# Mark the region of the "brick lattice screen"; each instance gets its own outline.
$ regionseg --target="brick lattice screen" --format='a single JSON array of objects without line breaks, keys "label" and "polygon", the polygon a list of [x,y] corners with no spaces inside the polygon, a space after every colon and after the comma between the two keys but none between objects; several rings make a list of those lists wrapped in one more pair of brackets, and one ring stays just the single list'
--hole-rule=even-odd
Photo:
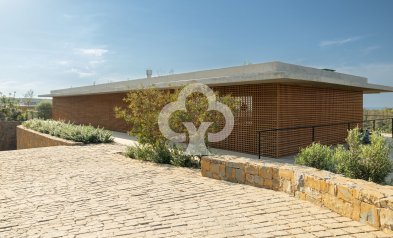
[{"label": "brick lattice screen", "polygon": [[[310,125],[317,125],[337,123],[353,121],[362,121],[363,107],[363,95],[361,91],[353,91],[330,88],[322,88],[307,86],[303,86],[276,84],[260,84],[258,85],[247,85],[213,88],[223,94],[229,93],[232,95],[239,98],[243,107],[235,118],[235,127],[229,138],[221,142],[212,144],[214,147],[248,153],[254,154],[258,154],[258,137],[256,131],[277,128],[283,128]],[[293,154],[298,152],[300,147],[304,147],[312,143],[312,129],[308,128],[295,130],[266,132],[261,134],[261,151],[264,156],[279,157]],[[343,143],[347,135],[348,125],[336,125],[315,129],[315,141],[327,144]],[[349,125],[353,128],[356,124]]]},{"label": "brick lattice screen", "polygon": [[[235,124],[234,129],[228,138],[218,143],[212,143],[213,147],[247,153],[258,154],[258,142],[257,131],[261,130],[309,125],[315,125],[354,121],[361,121],[363,116],[363,95],[361,91],[354,91],[329,88],[322,88],[307,86],[276,84],[257,84],[226,86],[214,87],[221,95],[229,94],[240,99],[239,111],[235,116]],[[107,94],[83,96],[63,97],[53,97],[53,118],[66,120],[81,124],[90,124],[103,127],[112,130],[126,132],[128,126],[122,121],[114,118],[113,107],[118,106],[124,106],[122,99],[126,96],[126,93]],[[312,128],[287,131],[262,133],[262,155],[274,157],[279,157],[296,153],[300,147],[306,146],[312,142]],[[347,125],[340,125],[315,129],[315,140],[327,144],[342,143],[347,135]],[[356,123],[350,126],[355,127]]]}]

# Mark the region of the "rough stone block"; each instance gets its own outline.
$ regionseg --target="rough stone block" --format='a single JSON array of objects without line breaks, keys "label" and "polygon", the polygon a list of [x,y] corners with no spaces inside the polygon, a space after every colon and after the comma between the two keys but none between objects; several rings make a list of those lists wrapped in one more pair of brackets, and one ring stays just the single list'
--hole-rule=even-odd
[{"label": "rough stone block", "polygon": [[279,176],[281,179],[290,180],[288,181],[293,181],[294,175],[294,174],[293,170],[286,168],[280,168],[279,171]]},{"label": "rough stone block", "polygon": [[312,188],[312,189],[317,191],[321,191],[321,180],[317,178],[313,177],[315,176],[306,175],[305,177],[304,184],[306,188],[309,187],[307,188]]},{"label": "rough stone block", "polygon": [[347,185],[337,185],[337,198],[341,199],[348,202],[352,201],[353,198],[352,193],[352,188],[351,188]]},{"label": "rough stone block", "polygon": [[245,183],[245,176],[244,169],[236,169],[235,174],[236,174],[236,178],[237,182],[241,183]]},{"label": "rough stone block", "polygon": [[358,200],[357,199],[353,199],[351,202],[353,207],[353,211],[351,217],[352,220],[359,221],[360,219],[360,210],[361,202]]},{"label": "rough stone block", "polygon": [[360,222],[365,223],[378,228],[380,227],[380,222],[379,218],[378,209],[373,205],[363,202],[361,202],[360,213]]},{"label": "rough stone block", "polygon": [[212,163],[210,166],[210,170],[212,173],[213,174],[214,174],[218,175],[219,173],[219,168],[220,164],[216,163]]},{"label": "rough stone block", "polygon": [[222,178],[220,179],[225,179],[226,177],[226,165],[224,164],[220,164],[219,169],[219,176]]},{"label": "rough stone block", "polygon": [[258,166],[253,164],[247,164],[245,167],[245,173],[248,174],[254,175],[258,175]]},{"label": "rough stone block", "polygon": [[393,210],[393,197],[388,197],[386,198],[380,199],[378,203],[378,207],[385,208],[389,208],[387,209]]},{"label": "rough stone block", "polygon": [[344,216],[350,218],[352,217],[353,209],[353,207],[351,203],[347,202],[329,194],[323,194],[322,197],[322,204],[326,207],[338,213],[339,214]]},{"label": "rough stone block", "polygon": [[274,179],[273,177],[272,184],[272,189],[276,191],[280,191],[280,180],[278,179]]},{"label": "rough stone block", "polygon": [[227,162],[227,166],[233,168],[240,169],[244,170],[245,167],[245,163],[237,162]]},{"label": "rough stone block", "polygon": [[371,204],[378,204],[380,200],[381,200],[386,197],[385,196],[383,193],[375,189],[367,189],[369,188],[360,190],[359,199],[360,201]]},{"label": "rough stone block", "polygon": [[271,180],[273,175],[272,176],[273,171],[272,173],[272,169],[271,167],[263,166],[264,167],[259,167],[259,176],[265,179]]},{"label": "rough stone block", "polygon": [[210,171],[210,160],[202,158],[201,163],[201,169],[202,173],[205,172]]},{"label": "rough stone block", "polygon": [[321,180],[320,183],[320,192],[323,193],[327,193],[334,196],[335,194],[335,185],[329,180]]},{"label": "rough stone block", "polygon": [[263,179],[263,187],[268,189],[272,189],[273,187],[273,180],[271,179]]},{"label": "rough stone block", "polygon": [[316,190],[311,189],[313,188],[306,187],[305,190],[306,196],[307,194],[306,198],[311,198],[309,199],[305,199],[312,202],[314,202],[319,205],[322,203],[322,195]]},{"label": "rough stone block", "polygon": [[392,231],[393,229],[393,210],[388,209],[384,208],[382,208],[379,210],[380,218],[380,224],[381,228],[385,230],[389,230]]},{"label": "rough stone block", "polygon": [[229,167],[227,166],[225,170],[226,177],[229,181],[236,182],[236,169],[231,167]]},{"label": "rough stone block", "polygon": [[263,186],[264,179],[261,177],[257,175],[254,175],[254,186],[260,187],[264,187]]},{"label": "rough stone block", "polygon": [[281,179],[281,184],[280,186],[284,192],[289,194],[294,195],[294,191],[293,189],[292,182],[289,180],[287,180],[283,179],[282,181]]},{"label": "rough stone block", "polygon": [[277,167],[272,167],[272,176],[273,180],[279,180],[279,168]]},{"label": "rough stone block", "polygon": [[254,176],[256,175],[248,174],[246,172],[246,176],[245,183],[249,185],[253,185],[255,184],[254,180]]}]

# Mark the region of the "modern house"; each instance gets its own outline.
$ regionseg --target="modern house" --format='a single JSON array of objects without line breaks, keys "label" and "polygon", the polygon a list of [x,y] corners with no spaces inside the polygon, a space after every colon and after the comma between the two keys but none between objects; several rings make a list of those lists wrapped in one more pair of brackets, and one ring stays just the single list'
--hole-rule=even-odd
[{"label": "modern house", "polygon": [[[113,108],[117,106],[124,106],[123,99],[128,91],[146,87],[155,87],[161,89],[167,89],[179,87],[195,82],[206,84],[221,94],[230,94],[238,98],[241,103],[240,112],[235,115],[235,126],[229,137],[223,141],[213,144],[214,147],[246,153],[257,154],[260,148],[263,155],[275,157],[296,153],[300,147],[310,144],[313,140],[328,144],[341,143],[346,136],[348,127],[346,123],[351,122],[350,127],[356,127],[356,122],[363,121],[363,94],[387,92],[393,92],[393,87],[370,84],[366,78],[334,72],[330,70],[306,67],[278,62],[269,63],[255,64],[187,73],[155,77],[148,74],[146,78],[104,84],[57,90],[53,90],[50,94],[41,96],[53,97],[53,118],[70,121],[80,124],[90,124],[112,130],[123,132],[127,131],[127,125],[122,121],[115,118]],[[258,145],[258,131],[276,128],[298,127],[325,124],[335,124],[328,127],[313,128],[314,132],[311,139],[311,128],[267,132],[262,135],[262,143]]]}]

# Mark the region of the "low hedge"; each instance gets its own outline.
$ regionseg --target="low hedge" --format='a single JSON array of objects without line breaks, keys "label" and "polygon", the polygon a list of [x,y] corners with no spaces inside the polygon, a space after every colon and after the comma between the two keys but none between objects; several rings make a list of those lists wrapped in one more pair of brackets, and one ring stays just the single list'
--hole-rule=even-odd
[{"label": "low hedge", "polygon": [[346,140],[348,149],[344,145],[340,145],[334,148],[316,143],[302,149],[295,159],[295,164],[303,165],[340,174],[350,178],[361,179],[378,183],[387,183],[391,184],[391,181],[385,181],[385,179],[389,174],[393,172],[393,163],[390,159],[390,155],[392,148],[392,144],[378,132],[374,132],[366,141],[365,139],[364,132],[362,133],[358,127],[349,131],[348,136]]},{"label": "low hedge", "polygon": [[52,120],[33,119],[24,122],[21,124],[25,127],[32,130],[65,139],[77,142],[81,142],[85,144],[94,143],[109,143],[113,141],[112,133],[110,131],[100,128],[96,128],[90,125],[89,126],[83,125],[76,125],[69,122],[58,121]]}]

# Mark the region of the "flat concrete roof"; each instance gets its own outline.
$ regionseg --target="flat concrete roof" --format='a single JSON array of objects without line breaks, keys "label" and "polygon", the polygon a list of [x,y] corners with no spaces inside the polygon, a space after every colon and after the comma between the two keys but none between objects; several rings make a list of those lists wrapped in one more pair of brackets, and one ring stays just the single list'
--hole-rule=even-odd
[{"label": "flat concrete roof", "polygon": [[197,82],[206,84],[210,86],[240,85],[245,84],[276,83],[280,83],[300,85],[306,85],[318,87],[329,87],[360,91],[368,93],[393,92],[393,87],[367,83],[367,78],[363,77],[339,73],[326,70],[278,62],[263,63],[200,71],[147,78],[137,79],[87,86],[56,90],[52,90],[49,94],[39,96],[42,97],[57,97],[83,95],[115,93],[121,93],[148,87],[165,88],[173,88],[180,87],[187,84]]}]

